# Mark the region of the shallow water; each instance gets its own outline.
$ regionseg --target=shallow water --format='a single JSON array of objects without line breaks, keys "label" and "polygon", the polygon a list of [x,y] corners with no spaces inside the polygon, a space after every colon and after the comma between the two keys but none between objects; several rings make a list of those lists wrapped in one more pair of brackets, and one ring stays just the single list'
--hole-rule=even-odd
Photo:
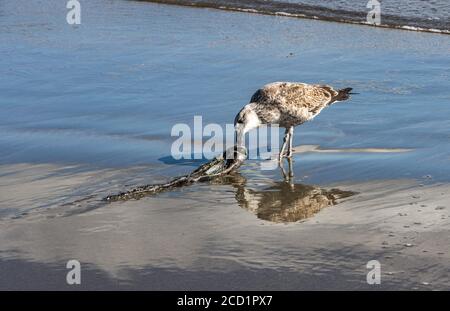
[{"label": "shallow water", "polygon": [[[269,275],[281,273],[292,280],[284,287],[309,286],[295,283],[296,275],[317,265],[318,280],[335,270],[339,260],[351,260],[347,271],[365,265],[360,263],[375,252],[360,246],[364,240],[352,241],[341,252],[339,244],[322,236],[334,233],[330,228],[322,230],[319,246],[299,245],[299,236],[314,241],[317,231],[308,231],[319,215],[332,218],[339,205],[325,209],[304,224],[296,222],[289,225],[273,224],[239,202],[232,184],[202,184],[138,201],[97,208],[96,199],[137,185],[162,182],[190,171],[203,161],[175,161],[170,156],[172,126],[179,122],[192,124],[194,115],[202,115],[204,123],[230,123],[255,90],[266,83],[281,80],[328,83],[337,87],[352,87],[361,94],[323,111],[315,120],[296,129],[294,145],[319,145],[321,150],[333,151],[297,153],[294,158],[295,184],[300,189],[336,187],[361,192],[343,185],[378,179],[416,179],[423,183],[448,183],[450,174],[450,60],[450,36],[381,29],[316,21],[121,1],[91,1],[82,3],[82,25],[75,27],[67,25],[65,4],[60,1],[6,1],[0,3],[0,164],[1,265],[5,272],[24,266],[59,276],[69,258],[79,258],[95,272],[90,287],[101,287],[102,274],[147,288],[147,283],[140,283],[138,271],[142,269],[160,279],[174,275],[190,277],[189,288],[197,288],[195,272],[208,278],[224,277],[221,273],[230,272],[229,288],[237,288],[239,271],[246,269],[256,280],[259,268]],[[283,184],[280,170],[260,171],[259,161],[249,161],[240,170],[247,183],[241,192],[261,198],[277,200],[293,193]],[[2,288],[20,287],[15,276],[9,275]],[[31,283],[35,288],[58,285],[49,277],[48,285],[35,278]],[[180,277],[176,284],[165,283],[151,288],[184,288]],[[357,279],[349,277],[343,287],[361,287]],[[264,284],[264,289],[280,282],[276,280]],[[400,152],[371,152],[374,150],[396,150]],[[333,262],[326,261],[331,253],[335,258]],[[340,288],[341,280],[330,288]],[[111,280],[110,287],[119,286]]]},{"label": "shallow water", "polygon": [[[36,3],[3,1],[2,12],[8,12],[1,20],[2,31],[0,91],[2,110],[1,115],[0,160],[2,164],[25,163],[52,163],[101,167],[174,164],[170,159],[170,147],[175,138],[170,136],[171,127],[177,123],[192,124],[194,115],[203,115],[203,123],[232,123],[235,115],[259,86],[272,81],[285,80],[329,83],[337,87],[350,86],[361,94],[350,101],[331,107],[312,122],[296,129],[295,144],[317,144],[324,148],[413,148],[411,153],[366,155],[357,154],[303,155],[302,166],[309,172],[318,160],[323,168],[338,162],[356,167],[349,175],[345,170],[339,170],[340,179],[432,175],[441,180],[448,180],[448,168],[450,93],[449,86],[450,65],[449,61],[450,39],[444,36],[368,29],[358,27],[284,18],[191,9],[146,3],[93,1],[85,4],[82,26],[74,27],[67,25],[64,19],[65,9],[46,1]],[[333,174],[321,173],[316,181],[332,178],[338,168],[334,168]],[[212,25],[208,24],[210,19],[218,20]],[[332,29],[334,39],[328,38]]]}]

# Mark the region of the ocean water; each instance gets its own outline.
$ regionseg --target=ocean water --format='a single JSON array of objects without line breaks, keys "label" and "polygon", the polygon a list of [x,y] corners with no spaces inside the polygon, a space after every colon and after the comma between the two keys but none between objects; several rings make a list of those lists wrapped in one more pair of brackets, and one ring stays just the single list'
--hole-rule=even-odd
[{"label": "ocean water", "polygon": [[[240,11],[263,14],[317,19],[330,21],[360,24],[368,24],[367,15],[372,9],[372,4],[369,5],[369,1],[361,0],[327,0],[323,1],[303,0],[140,0],[150,2],[174,4],[188,6],[215,8],[225,10]],[[376,26],[422,31],[434,32],[450,34],[450,4],[444,0],[436,1],[410,0],[393,1],[395,0],[380,0],[380,23]]]},{"label": "ocean water", "polygon": [[[443,0],[432,0],[428,1],[420,0],[380,0],[381,8],[381,13],[394,16],[433,20],[443,20],[448,24],[450,20],[450,2]],[[287,0],[286,2],[298,3],[324,7],[334,9],[368,13],[367,3],[370,1],[360,0],[323,0],[319,2],[311,0]]]},{"label": "ocean water", "polygon": [[[248,209],[240,209],[235,191],[269,197],[261,188],[279,192],[275,197],[282,198],[290,191],[279,185],[283,178],[279,170],[261,171],[258,160],[248,161],[240,170],[247,183],[234,189],[234,184],[203,184],[126,204],[118,204],[92,209],[78,203],[90,197],[98,198],[139,184],[160,182],[192,170],[202,161],[177,161],[171,158],[171,128],[178,123],[193,124],[193,117],[201,114],[204,123],[232,124],[236,114],[258,88],[272,81],[298,81],[330,84],[336,87],[353,87],[356,94],[350,101],[337,104],[323,111],[314,121],[296,128],[294,138],[295,146],[318,145],[320,149],[336,151],[299,153],[294,156],[295,188],[306,189],[312,185],[323,187],[379,180],[415,180],[419,183],[448,183],[450,178],[450,37],[446,35],[377,28],[310,20],[129,1],[83,1],[81,25],[73,26],[66,23],[66,1],[24,1],[2,0],[0,4],[0,175],[1,258],[5,273],[24,266],[37,271],[60,271],[62,259],[83,257],[84,262],[123,280],[136,280],[140,268],[165,276],[180,273],[195,278],[191,271],[213,269],[216,263],[225,271],[237,265],[256,267],[262,262],[272,267],[284,261],[283,269],[293,271],[311,261],[300,259],[300,254],[319,260],[332,257],[347,263],[350,252],[318,254],[313,248],[305,253],[298,245],[298,234],[305,233],[298,222],[281,233],[283,225],[273,227]],[[369,152],[375,148],[392,152]],[[281,245],[286,246],[281,253],[276,250]],[[235,238],[233,231],[243,234]]]},{"label": "ocean water", "polygon": [[[312,23],[285,18],[214,12],[222,18],[214,25],[206,25],[211,12],[145,3],[92,1],[83,5],[82,25],[73,27],[65,22],[66,8],[57,1],[2,1],[0,99],[2,107],[1,115],[0,160],[2,164],[23,163],[50,163],[91,165],[105,167],[159,164],[170,155],[170,147],[175,138],[170,136],[171,128],[178,123],[193,124],[194,115],[202,115],[204,123],[232,124],[235,115],[257,89],[266,83],[280,80],[328,83],[337,87],[352,87],[361,94],[350,101],[325,110],[315,121],[296,130],[295,143],[347,148],[356,147],[413,148],[414,152],[401,155],[375,155],[384,158],[382,164],[396,169],[374,170],[373,176],[412,174],[415,178],[428,173],[447,178],[442,168],[448,151],[449,108],[449,40],[447,36],[416,34],[399,31],[389,32],[346,26],[333,31],[333,40],[328,40],[329,32],[312,30]],[[361,161],[360,156],[354,155],[355,161]],[[421,165],[409,165],[420,160]],[[358,41],[351,37],[358,33]],[[333,25],[319,24],[325,28]]]}]

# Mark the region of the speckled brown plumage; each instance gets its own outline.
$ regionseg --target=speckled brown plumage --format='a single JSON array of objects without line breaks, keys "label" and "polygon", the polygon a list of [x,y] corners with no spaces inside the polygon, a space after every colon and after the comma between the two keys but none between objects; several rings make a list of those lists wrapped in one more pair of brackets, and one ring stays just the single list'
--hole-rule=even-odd
[{"label": "speckled brown plumage", "polygon": [[[332,87],[328,85],[311,84],[292,82],[275,82],[266,85],[255,92],[251,98],[250,103],[243,107],[240,112],[236,115],[235,124],[237,143],[240,147],[244,145],[244,136],[246,132],[263,124],[275,124],[286,129],[285,135],[279,158],[292,156],[292,147],[293,129],[294,127],[312,119],[322,111],[326,107],[337,101],[347,100],[350,96],[351,88],[336,90]],[[287,154],[283,153],[287,145]]]},{"label": "speckled brown plumage", "polygon": [[262,122],[270,124],[277,123],[282,127],[296,126],[314,118],[321,110],[339,99],[339,91],[327,85],[312,85],[303,83],[285,82],[277,82],[268,84],[255,92],[250,101],[252,107]]}]

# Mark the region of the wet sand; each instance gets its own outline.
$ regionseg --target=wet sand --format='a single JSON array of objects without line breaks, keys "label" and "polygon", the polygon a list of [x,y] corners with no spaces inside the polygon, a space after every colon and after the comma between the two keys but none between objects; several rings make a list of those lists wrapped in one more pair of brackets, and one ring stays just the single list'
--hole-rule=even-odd
[{"label": "wet sand", "polygon": [[[82,262],[83,278],[81,289],[217,289],[264,290],[277,289],[301,290],[334,289],[401,289],[444,290],[450,287],[448,275],[450,256],[448,240],[450,228],[450,185],[427,182],[423,185],[411,180],[387,180],[358,183],[342,183],[319,187],[297,182],[292,185],[257,173],[244,173],[258,167],[249,163],[242,173],[230,180],[202,183],[174,191],[125,202],[117,202],[95,209],[83,210],[83,201],[72,204],[57,204],[44,210],[35,210],[16,218],[2,220],[0,242],[2,289],[65,289],[74,288],[65,284],[66,262],[72,258]],[[71,174],[61,181],[60,167],[27,167],[34,172],[34,179],[12,185],[16,194],[25,193],[36,198],[41,195],[46,197],[40,201],[47,202],[51,198],[73,197],[73,189],[82,188],[102,190],[112,179],[111,172],[101,171],[89,173],[98,183],[89,185],[83,172]],[[352,196],[337,200],[337,204],[317,204],[307,192],[319,188],[359,192]],[[382,270],[382,284],[376,286],[366,285],[366,262],[374,259],[380,261]],[[0,180],[2,184],[10,179],[4,176]],[[126,176],[133,176],[133,170],[128,170]],[[15,201],[11,193],[9,202]],[[298,213],[289,212],[296,208]]]}]

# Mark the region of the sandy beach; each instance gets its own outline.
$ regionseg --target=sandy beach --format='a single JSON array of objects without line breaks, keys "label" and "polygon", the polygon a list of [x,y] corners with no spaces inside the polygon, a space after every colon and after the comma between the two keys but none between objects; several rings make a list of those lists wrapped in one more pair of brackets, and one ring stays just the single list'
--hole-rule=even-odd
[{"label": "sandy beach", "polygon": [[[137,201],[122,202],[86,212],[78,206],[55,207],[44,212],[34,211],[20,218],[2,221],[1,238],[1,260],[2,289],[71,289],[65,282],[65,262],[73,257],[83,263],[83,289],[105,289],[235,290],[285,290],[398,289],[443,290],[449,287],[448,271],[449,255],[448,237],[450,228],[449,206],[450,194],[449,184],[431,184],[423,185],[411,180],[388,180],[332,185],[327,187],[360,192],[353,197],[344,199],[334,206],[328,206],[308,218],[273,221],[257,218],[262,203],[275,203],[260,200],[268,192],[275,201],[284,196],[294,197],[297,193],[280,187],[278,191],[273,189],[274,181],[262,176],[252,176],[244,187],[247,197],[246,206],[238,197],[238,188],[232,185],[216,184],[199,184],[175,193],[162,194]],[[85,174],[79,173],[62,182],[58,176],[14,185],[15,190],[50,195],[42,188],[57,185],[61,192],[52,194],[59,197],[69,196],[74,189],[86,183]],[[366,263],[370,260],[379,260],[382,268],[382,284],[375,287],[366,283]],[[40,174],[46,175],[59,169],[40,167]],[[109,176],[110,172],[90,172],[98,179]],[[283,204],[284,210],[303,202],[295,201],[290,204]]]},{"label": "sandy beach", "polygon": [[[0,130],[0,290],[87,290],[122,289],[163,290],[450,290],[450,141],[449,36],[301,19],[127,1],[109,2],[91,1],[85,4],[82,26],[68,27],[63,19],[65,11],[49,4],[37,14],[34,7],[21,2],[21,10],[1,20],[3,43],[0,47]],[[202,115],[205,123],[229,124],[257,87],[276,80],[327,83],[341,87],[352,86],[360,95],[326,110],[312,122],[295,129],[294,180],[286,183],[280,170],[261,170],[260,160],[247,160],[237,173],[229,178],[200,183],[136,200],[104,204],[101,198],[139,185],[162,182],[191,171],[205,160],[174,160],[170,155],[172,125],[179,123],[192,124],[194,115]],[[82,284],[75,286],[66,284],[67,262],[73,258],[81,262]],[[381,285],[367,284],[367,262],[377,259],[381,265]],[[13,1],[6,1],[5,9],[14,7]]]}]

